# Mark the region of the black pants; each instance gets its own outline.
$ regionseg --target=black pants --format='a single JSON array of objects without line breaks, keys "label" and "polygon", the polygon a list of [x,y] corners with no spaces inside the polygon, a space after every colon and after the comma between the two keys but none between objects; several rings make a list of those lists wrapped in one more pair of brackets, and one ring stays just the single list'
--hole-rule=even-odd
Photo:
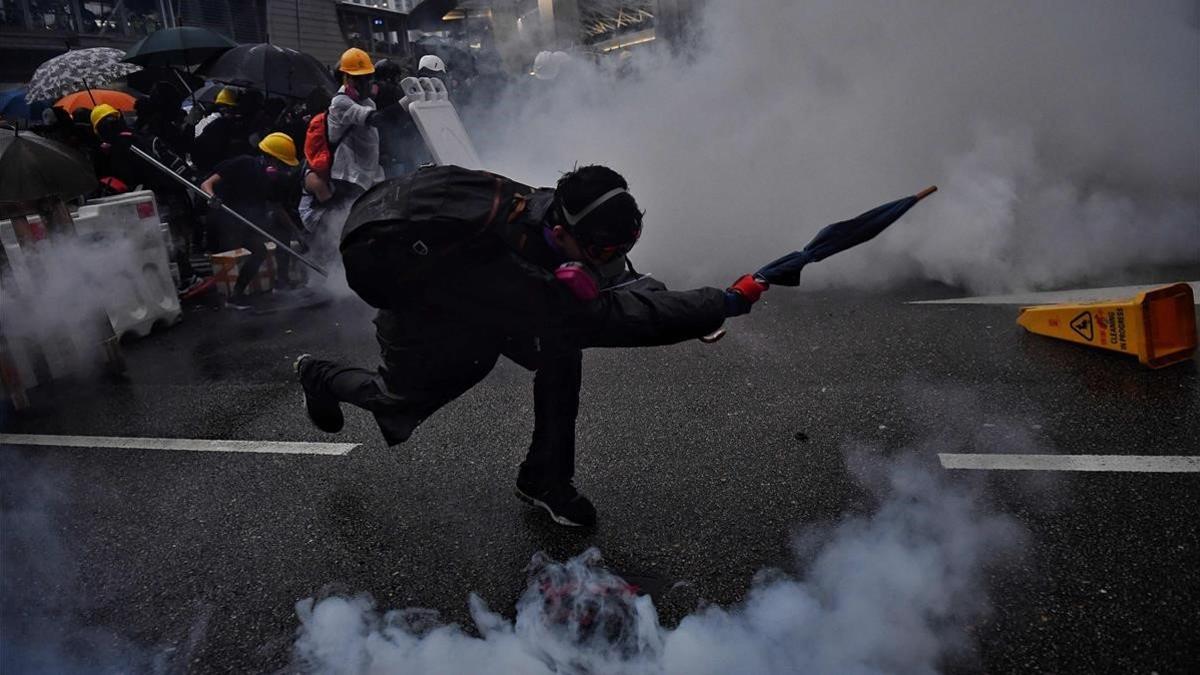
[{"label": "black pants", "polygon": [[582,352],[575,350],[544,359],[535,373],[534,391],[535,426],[531,443],[520,471],[534,480],[552,483],[572,480],[574,473],[576,421],[578,412],[582,370]]},{"label": "black pants", "polygon": [[192,205],[185,194],[174,192],[158,192],[155,197],[159,199],[161,210],[166,212],[168,226],[174,250],[174,257],[173,262],[177,264],[182,284],[186,285],[194,273],[190,260],[193,239],[194,217]]},{"label": "black pants", "polygon": [[527,350],[518,354],[513,342],[497,336],[457,330],[428,330],[428,323],[422,323],[424,330],[410,330],[414,326],[395,325],[398,317],[391,313],[380,313],[387,316],[377,320],[384,365],[377,371],[345,366],[332,361],[316,359],[306,360],[301,376],[307,388],[372,412],[388,445],[395,445],[407,440],[422,421],[486,377],[502,354],[508,354],[524,365],[536,365],[534,384],[535,429],[528,453],[520,468],[522,476],[540,483],[570,482],[574,473],[576,422],[582,371],[582,354],[579,349],[541,350],[535,364]]},{"label": "black pants", "polygon": [[[251,253],[242,263],[234,288],[234,296],[241,295],[258,273],[268,254],[267,244],[268,239],[239,221],[221,212],[217,219],[223,231],[221,250],[244,248]],[[276,236],[286,241],[288,237],[286,230],[278,221],[278,217],[273,207],[262,212],[245,209],[255,215],[253,220]],[[285,287],[289,278],[291,256],[285,252],[277,250],[275,257],[276,267],[276,275],[275,282],[277,287]]]},{"label": "black pants", "polygon": [[249,284],[256,276],[267,255],[266,239],[262,237],[248,228],[244,228],[245,232],[244,237],[240,243],[242,247],[250,251],[250,255],[242,262],[234,288],[233,296],[241,296]]}]

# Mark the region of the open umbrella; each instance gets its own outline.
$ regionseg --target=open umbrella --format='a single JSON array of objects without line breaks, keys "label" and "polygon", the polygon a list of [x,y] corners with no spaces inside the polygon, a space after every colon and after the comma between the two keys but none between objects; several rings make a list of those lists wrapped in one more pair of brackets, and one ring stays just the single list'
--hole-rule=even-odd
[{"label": "open umbrella", "polygon": [[935,185],[913,195],[877,207],[852,219],[825,226],[803,250],[793,252],[770,263],[753,275],[771,284],[783,286],[799,286],[801,271],[806,264],[822,260],[832,255],[872,239],[897,220],[919,201],[936,190]]},{"label": "open umbrella", "polygon": [[24,97],[25,93],[25,89],[14,89],[0,92],[0,116],[9,119],[28,119],[30,111],[29,106]]},{"label": "open umbrella", "polygon": [[237,46],[235,42],[224,36],[204,28],[192,26],[184,26],[157,30],[136,43],[125,53],[124,61],[146,67],[160,66],[183,67],[200,64],[214,56]]},{"label": "open umbrella", "polygon": [[126,76],[124,80],[127,87],[137,92],[150,93],[158,83],[165,83],[177,89],[181,97],[187,96],[189,92],[204,85],[204,79],[176,68],[162,67],[147,67],[140,71]]},{"label": "open umbrella", "polygon": [[0,203],[25,202],[55,196],[65,199],[71,199],[96,189],[97,180],[90,163],[66,145],[29,133],[20,133],[12,129],[0,127]]},{"label": "open umbrella", "polygon": [[79,108],[93,108],[102,103],[106,103],[121,111],[129,112],[133,111],[137,100],[135,96],[125,92],[106,89],[92,89],[69,94],[58,100],[54,105],[62,108],[70,114]]},{"label": "open umbrella", "polygon": [[30,81],[26,95],[26,101],[53,100],[70,93],[106,85],[130,73],[140,70],[139,66],[122,62],[125,54],[121,49],[99,47],[73,50],[50,59],[39,66]]},{"label": "open umbrella", "polygon": [[230,85],[219,83],[210,83],[196,89],[192,92],[192,96],[197,102],[209,105],[213,105],[220,91],[230,86]]},{"label": "open umbrella", "polygon": [[265,43],[241,45],[224,53],[202,66],[198,72],[210,80],[261,90],[269,95],[279,95],[302,99],[308,96],[314,88],[319,87],[331,93],[337,90],[337,84],[325,67],[312,56],[298,51]]}]

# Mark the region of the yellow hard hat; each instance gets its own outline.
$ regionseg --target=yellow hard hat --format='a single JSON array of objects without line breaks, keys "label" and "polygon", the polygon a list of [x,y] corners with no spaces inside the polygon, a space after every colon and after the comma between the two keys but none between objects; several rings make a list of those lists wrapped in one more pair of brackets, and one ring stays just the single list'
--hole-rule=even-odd
[{"label": "yellow hard hat", "polygon": [[297,158],[295,143],[289,135],[281,132],[273,132],[261,140],[258,147],[261,151],[290,166],[296,166],[300,163]]},{"label": "yellow hard hat", "polygon": [[102,103],[93,108],[90,114],[90,120],[93,130],[96,131],[99,124],[103,119],[113,115],[121,115],[120,111],[114,107],[106,103]]},{"label": "yellow hard hat", "polygon": [[216,104],[232,106],[237,105],[237,94],[236,90],[226,87],[227,88],[222,88],[216,97],[215,102]]},{"label": "yellow hard hat", "polygon": [[374,66],[369,56],[364,50],[357,48],[350,48],[343,53],[339,61],[339,71],[351,75],[358,76],[371,74],[375,72]]}]

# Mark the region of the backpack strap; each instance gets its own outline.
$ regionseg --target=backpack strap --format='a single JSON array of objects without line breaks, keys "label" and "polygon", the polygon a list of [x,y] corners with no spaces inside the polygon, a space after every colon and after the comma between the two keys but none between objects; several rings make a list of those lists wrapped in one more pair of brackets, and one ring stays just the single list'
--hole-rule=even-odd
[{"label": "backpack strap", "polygon": [[527,208],[528,195],[516,194],[513,198],[513,204],[502,232],[502,236],[513,249],[518,253],[523,251],[527,242],[527,235],[523,228],[513,225]]}]

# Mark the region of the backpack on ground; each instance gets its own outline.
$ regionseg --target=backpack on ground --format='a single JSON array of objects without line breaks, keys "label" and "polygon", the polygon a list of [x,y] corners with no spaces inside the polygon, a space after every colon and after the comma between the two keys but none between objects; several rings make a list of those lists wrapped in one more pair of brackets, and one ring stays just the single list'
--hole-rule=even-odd
[{"label": "backpack on ground", "polygon": [[533,189],[492,173],[453,166],[430,166],[374,186],[356,201],[347,219],[340,245],[348,283],[361,298],[376,308],[389,309],[397,300],[407,297],[413,288],[431,277],[439,262],[490,232],[508,238],[506,225],[516,195],[529,193]]}]

